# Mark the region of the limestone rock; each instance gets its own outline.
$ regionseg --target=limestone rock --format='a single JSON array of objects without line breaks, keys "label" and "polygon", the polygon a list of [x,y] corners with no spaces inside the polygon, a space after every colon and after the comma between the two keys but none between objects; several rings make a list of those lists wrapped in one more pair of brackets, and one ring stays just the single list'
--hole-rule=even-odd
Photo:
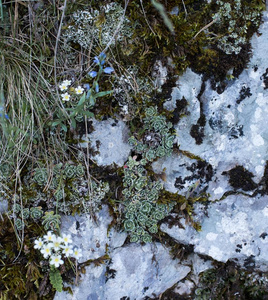
[{"label": "limestone rock", "polygon": [[86,136],[85,135],[81,138],[86,142],[80,144],[81,146],[86,148],[88,141],[90,141],[90,145],[96,153],[90,157],[99,165],[102,166],[106,166],[111,165],[114,163],[118,165],[118,166],[122,166],[127,159],[131,149],[130,145],[128,143],[129,133],[128,135],[129,130],[124,122],[120,120],[109,119],[102,121],[93,120],[94,131]]}]

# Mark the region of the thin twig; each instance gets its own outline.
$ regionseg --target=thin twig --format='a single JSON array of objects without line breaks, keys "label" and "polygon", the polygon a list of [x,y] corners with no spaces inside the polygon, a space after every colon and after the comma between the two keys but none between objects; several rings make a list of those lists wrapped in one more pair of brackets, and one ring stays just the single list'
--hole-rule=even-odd
[{"label": "thin twig", "polygon": [[185,15],[186,19],[188,14],[187,11],[186,7],[184,1],[185,0],[182,0],[182,1],[184,8],[186,17]]},{"label": "thin twig", "polygon": [[140,0],[141,5],[145,20],[148,26],[154,35],[156,35],[156,34],[151,27],[147,19],[143,5],[142,0]]},{"label": "thin twig", "polygon": [[202,29],[198,31],[194,37],[191,39],[193,40],[203,31],[210,27],[212,25],[218,20],[216,19],[214,19],[214,20],[209,23],[210,24],[205,25]]},{"label": "thin twig", "polygon": [[[57,58],[58,44],[60,39],[62,24],[63,24],[63,20],[64,18],[67,5],[67,0],[64,0],[64,4],[62,8],[62,13],[60,22],[56,39],[56,42],[54,50],[54,82],[57,87]],[[62,110],[67,117],[68,115],[61,101],[59,101],[59,102],[61,106]],[[60,99],[59,93],[57,88],[56,87],[56,91],[58,99]]]}]

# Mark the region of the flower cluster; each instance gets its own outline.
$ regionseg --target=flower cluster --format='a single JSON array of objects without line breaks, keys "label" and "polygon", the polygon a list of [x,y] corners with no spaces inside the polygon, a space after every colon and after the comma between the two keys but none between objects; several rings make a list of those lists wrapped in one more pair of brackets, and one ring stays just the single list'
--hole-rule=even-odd
[{"label": "flower cluster", "polygon": [[54,127],[60,125],[63,130],[67,133],[67,127],[65,123],[66,117],[70,122],[71,120],[70,124],[75,130],[77,122],[81,122],[86,118],[84,117],[90,118],[94,117],[94,113],[90,111],[95,105],[96,99],[113,93],[113,90],[107,91],[100,91],[99,82],[100,77],[102,73],[110,74],[115,70],[111,67],[104,67],[106,56],[104,53],[100,53],[100,55],[95,57],[94,60],[95,65],[98,67],[98,71],[91,70],[83,80],[84,82],[83,87],[80,85],[75,88],[71,87],[71,80],[65,80],[59,85],[59,89],[63,92],[61,95],[62,101],[66,103],[64,105],[67,113],[63,114],[61,110],[55,111],[55,118],[51,124]]},{"label": "flower cluster", "polygon": [[[65,92],[66,93],[62,93],[61,96],[63,101],[69,101],[71,95],[66,91],[68,90],[70,85],[71,85],[71,81],[69,80],[65,80],[59,85],[59,89],[63,92]],[[84,93],[84,88],[80,87],[82,86],[78,86],[75,88],[69,90],[73,90],[75,95],[80,95]]]},{"label": "flower cluster", "polygon": [[[90,78],[96,78],[93,83],[93,89],[94,87],[96,93],[100,92],[99,91],[99,86],[97,81],[102,73],[109,74],[111,74],[115,70],[111,67],[106,67],[104,66],[106,57],[106,54],[102,52],[97,56],[94,57],[93,61],[99,68],[98,72],[94,70],[90,71],[88,74]],[[80,85],[75,88],[69,88],[71,84],[71,80],[65,80],[59,85],[59,89],[63,92],[61,95],[63,101],[69,101],[71,96],[69,92],[68,94],[68,89],[76,95],[81,95],[84,93],[85,89],[88,91],[90,90],[90,86],[88,83],[84,84],[84,88],[80,86]]]},{"label": "flower cluster", "polygon": [[40,250],[46,260],[48,257],[50,260],[50,265],[52,265],[56,267],[56,268],[65,262],[61,259],[65,256],[66,257],[73,257],[78,260],[82,255],[81,251],[82,250],[76,247],[74,249],[72,246],[72,240],[70,235],[63,234],[62,236],[58,236],[54,234],[50,231],[48,231],[46,235],[45,234],[43,238],[40,238],[34,241],[34,248]]},{"label": "flower cluster", "polygon": [[[99,66],[101,70],[102,71],[107,74],[110,74],[115,70],[111,67],[105,67],[104,69],[104,65],[106,57],[105,53],[102,52],[98,57],[94,57],[93,62]],[[90,73],[89,71],[89,76],[93,78],[97,76],[98,73],[95,71],[91,71]]]},{"label": "flower cluster", "polygon": [[114,70],[112,67],[104,67],[106,56],[106,54],[102,52],[99,55],[94,57],[93,61],[99,68],[98,72],[93,70],[88,73],[89,77],[94,78],[96,78],[93,83],[93,86],[91,87],[95,88],[96,93],[100,92],[99,91],[98,79],[102,73],[109,74],[110,74],[115,71]]}]

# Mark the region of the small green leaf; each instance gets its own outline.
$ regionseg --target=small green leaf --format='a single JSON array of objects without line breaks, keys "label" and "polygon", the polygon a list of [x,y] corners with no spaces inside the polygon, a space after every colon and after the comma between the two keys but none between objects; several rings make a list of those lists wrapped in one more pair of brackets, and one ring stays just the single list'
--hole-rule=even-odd
[{"label": "small green leaf", "polygon": [[111,91],[106,91],[100,92],[94,95],[94,98],[97,98],[105,96],[113,93],[113,90],[109,90]]},{"label": "small green leaf", "polygon": [[151,2],[153,5],[158,11],[163,19],[163,20],[165,24],[168,28],[173,35],[174,33],[174,28],[172,23],[167,14],[164,6],[160,3],[154,0],[151,0]]},{"label": "small green leaf", "polygon": [[56,126],[61,123],[61,120],[57,119],[59,120],[57,120],[53,122],[52,122],[51,126],[53,127]]},{"label": "small green leaf", "polygon": [[71,118],[71,125],[75,130],[76,126],[76,120],[73,118]]},{"label": "small green leaf", "polygon": [[76,115],[76,111],[74,111],[70,114],[70,118],[74,117]]},{"label": "small green leaf", "polygon": [[61,124],[61,128],[62,128],[64,132],[67,132],[67,126],[65,124]]},{"label": "small green leaf", "polygon": [[83,114],[90,118],[93,117],[94,117],[94,113],[93,113],[89,111],[84,111]]},{"label": "small green leaf", "polygon": [[78,106],[82,105],[85,101],[86,99],[86,95],[84,92],[83,94],[79,101],[77,106]]},{"label": "small green leaf", "polygon": [[93,107],[94,106],[96,102],[94,98],[91,96],[90,95],[90,99],[89,104]]},{"label": "small green leaf", "polygon": [[63,287],[63,283],[61,275],[59,270],[54,267],[51,267],[51,269],[49,275],[50,281],[52,285],[58,292],[62,292]]}]

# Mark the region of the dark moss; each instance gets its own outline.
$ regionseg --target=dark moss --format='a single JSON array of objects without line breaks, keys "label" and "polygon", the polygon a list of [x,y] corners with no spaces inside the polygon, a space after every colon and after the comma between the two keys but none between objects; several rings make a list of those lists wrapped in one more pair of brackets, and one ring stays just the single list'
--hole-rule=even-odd
[{"label": "dark moss", "polygon": [[[79,135],[80,139],[81,139],[83,135],[87,132],[89,134],[93,132],[94,130],[94,128],[92,124],[94,122],[90,121],[87,121],[87,125],[85,122],[79,122],[77,128],[77,134]],[[86,129],[87,127],[87,131]],[[73,140],[73,137],[72,138]]]},{"label": "dark moss", "polygon": [[253,271],[255,267],[255,257],[254,255],[250,255],[250,256],[246,258],[244,262],[244,266],[247,270],[251,270]]},{"label": "dark moss", "polygon": [[245,86],[243,86],[239,93],[239,97],[236,101],[237,104],[239,104],[245,99],[248,97],[249,97],[253,94],[250,92],[250,88]]},{"label": "dark moss", "polygon": [[[174,286],[161,293],[161,300],[182,300],[193,299],[192,296],[193,295],[180,295],[174,291],[175,286],[174,288]],[[150,297],[146,297],[141,300],[159,300],[159,297],[157,296],[152,298]]]},{"label": "dark moss", "polygon": [[192,125],[191,129],[190,134],[195,140],[197,145],[201,145],[203,143],[203,139],[205,135],[204,134],[204,127],[201,126],[197,124],[193,125]]},{"label": "dark moss", "polygon": [[105,278],[105,282],[106,282],[110,279],[114,279],[116,276],[116,272],[118,272],[114,269],[112,269],[108,266],[110,265],[106,266]]},{"label": "dark moss", "polygon": [[268,87],[268,68],[267,68],[265,73],[261,76],[261,80],[263,80],[264,85],[264,89],[267,89]]},{"label": "dark moss", "polygon": [[182,217],[186,222],[192,225],[194,229],[198,231],[202,229],[199,223],[194,221],[194,214],[195,216],[194,207],[195,202],[201,202],[204,206],[205,210],[209,201],[208,200],[209,195],[204,192],[196,192],[193,187],[193,191],[189,191],[188,195],[184,196],[176,193],[173,193],[163,190],[161,192],[159,200],[160,203],[168,203],[171,201],[178,203],[174,207],[172,211],[175,215],[170,215],[165,218],[162,222],[167,223],[170,229],[173,226],[177,226],[180,228],[184,228],[181,222]]},{"label": "dark moss", "polygon": [[193,181],[199,182],[197,192],[195,190],[195,196],[200,193],[204,193],[205,192],[207,188],[207,184],[211,179],[213,175],[213,169],[211,165],[203,161],[198,160],[192,164],[188,167],[186,167],[192,174],[183,178],[182,177],[178,177],[176,178],[174,186],[179,189],[182,189],[189,185],[189,182],[195,182]]},{"label": "dark moss", "polygon": [[0,254],[0,275],[1,279],[0,284],[0,298],[7,299],[52,299],[55,293],[48,282],[43,285],[43,289],[46,289],[46,293],[41,294],[42,282],[48,272],[48,268],[44,266],[41,266],[41,258],[40,253],[33,248],[33,242],[36,237],[43,234],[42,226],[36,222],[29,223],[27,227],[25,227],[23,246],[20,250],[20,244],[13,227],[11,225],[11,220],[6,216],[4,216],[4,220],[1,221],[0,234],[1,245]]},{"label": "dark moss", "polygon": [[237,189],[241,189],[245,191],[250,191],[256,189],[257,185],[252,179],[254,176],[254,175],[243,167],[241,166],[236,166],[236,167],[226,172],[221,173],[224,175],[228,175],[229,177],[229,183],[233,188]]},{"label": "dark moss", "polygon": [[266,161],[264,172],[263,176],[259,183],[259,187],[261,187],[260,194],[268,194],[268,161]]},{"label": "dark moss", "polygon": [[200,105],[200,116],[196,124],[192,125],[190,132],[190,134],[195,140],[197,145],[199,145],[203,143],[203,139],[205,135],[204,131],[206,123],[206,118],[203,109],[203,102],[201,99],[205,89],[205,83],[203,80],[199,94],[197,96],[198,101],[199,99]]},{"label": "dark moss", "polygon": [[242,269],[237,266],[234,262],[227,262],[226,264],[220,263],[214,263],[215,269],[210,269],[200,274],[200,283],[198,284],[198,288],[194,293],[198,295],[197,299],[209,299],[214,300],[223,299],[234,300],[238,299],[245,300],[252,300],[267,299],[267,286],[261,281],[262,275],[266,276],[260,272],[253,272],[248,269]]},{"label": "dark moss", "polygon": [[267,238],[266,237],[268,236],[268,233],[264,232],[259,236],[259,237],[263,239],[263,240]]},{"label": "dark moss", "polygon": [[184,115],[186,113],[186,109],[188,105],[188,104],[187,100],[183,97],[182,99],[178,100],[176,100],[176,107],[173,112],[173,117],[172,115],[171,121],[173,124],[177,124],[180,120],[182,115]]}]

